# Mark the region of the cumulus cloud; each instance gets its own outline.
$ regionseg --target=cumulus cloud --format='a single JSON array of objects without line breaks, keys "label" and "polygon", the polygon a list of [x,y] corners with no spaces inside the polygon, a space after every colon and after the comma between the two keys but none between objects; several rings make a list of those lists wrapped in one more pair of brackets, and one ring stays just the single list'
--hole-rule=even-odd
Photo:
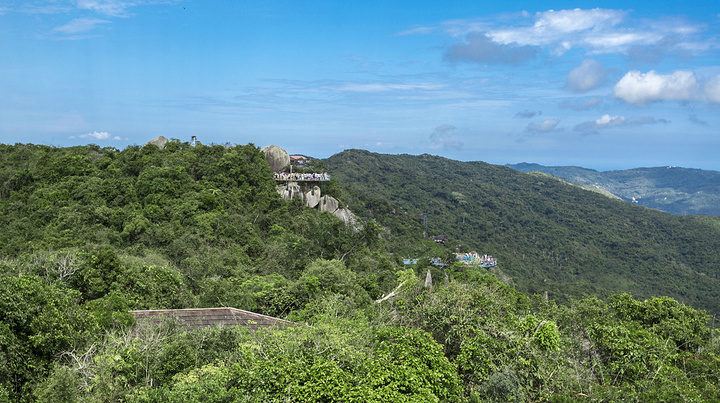
[{"label": "cumulus cloud", "polygon": [[500,43],[514,43],[538,46],[566,42],[562,45],[567,46],[578,39],[577,35],[589,31],[599,32],[604,28],[615,26],[624,20],[626,12],[619,10],[602,9],[598,8],[587,10],[577,8],[570,10],[552,10],[536,13],[534,17],[535,23],[529,27],[516,27],[494,30],[489,32],[489,36],[494,40]]},{"label": "cumulus cloud", "polygon": [[526,132],[551,132],[555,130],[559,123],[559,120],[555,119],[548,119],[539,124],[531,123],[526,127]]},{"label": "cumulus cloud", "polygon": [[579,92],[583,92],[591,90],[597,87],[603,83],[608,75],[609,71],[604,69],[602,64],[592,59],[585,59],[580,66],[570,71],[566,78],[566,88]]},{"label": "cumulus cloud", "polygon": [[623,116],[616,116],[612,117],[606,113],[600,118],[592,122],[585,122],[591,124],[593,128],[603,128],[612,127],[623,126],[627,124],[627,119]]},{"label": "cumulus cloud", "polygon": [[642,105],[658,101],[675,100],[680,101],[707,100],[713,102],[720,102],[720,76],[714,77],[703,84],[692,71],[677,70],[671,74],[659,74],[653,70],[644,73],[634,70],[627,73],[614,87],[613,92],[615,97],[631,104]]},{"label": "cumulus cloud", "polygon": [[531,46],[522,46],[515,43],[500,44],[494,41],[484,33],[472,33],[467,35],[464,41],[458,42],[449,46],[445,53],[445,59],[451,62],[474,62],[483,64],[487,63],[506,64],[518,64],[527,60],[534,59],[538,50]]},{"label": "cumulus cloud", "polygon": [[699,90],[699,83],[694,73],[690,71],[676,71],[671,74],[659,74],[652,70],[647,73],[642,73],[639,71],[634,70],[627,73],[614,87],[613,92],[615,97],[623,100],[629,103],[641,105],[657,101],[668,100],[691,100],[697,97]]},{"label": "cumulus cloud", "polygon": [[451,148],[459,149],[462,148],[463,144],[454,138],[454,134],[456,127],[452,125],[445,124],[437,127],[434,130],[430,135],[430,139],[433,144],[432,148],[436,149],[438,148],[442,148],[446,149]]},{"label": "cumulus cloud", "polygon": [[664,29],[646,26],[630,21],[628,12],[621,10],[603,9],[599,8],[591,9],[581,9],[577,8],[569,10],[551,10],[544,12],[539,12],[534,15],[534,22],[533,26],[506,28],[488,31],[488,36],[498,43],[503,44],[512,42],[521,45],[545,46],[554,48],[553,54],[562,54],[575,47],[586,48],[590,54],[611,53],[624,53],[633,46],[654,44],[664,37]]},{"label": "cumulus cloud", "polygon": [[557,106],[561,109],[583,110],[587,110],[595,107],[601,104],[603,97],[593,97],[592,98],[582,99],[578,102],[574,102],[570,100],[564,100]]},{"label": "cumulus cloud", "polygon": [[574,131],[587,132],[596,132],[600,129],[606,129],[616,127],[620,127],[632,125],[638,125],[657,124],[659,123],[666,124],[670,122],[665,119],[657,119],[653,117],[640,117],[628,119],[623,116],[611,116],[606,114],[596,120],[583,122],[574,127]]},{"label": "cumulus cloud", "polygon": [[516,118],[527,118],[529,119],[542,114],[541,110],[536,112],[534,111],[525,110],[521,112],[519,112],[513,117]]},{"label": "cumulus cloud", "polygon": [[624,19],[625,11],[598,8],[587,10],[576,8],[571,10],[552,10],[536,13],[537,21],[534,26],[536,31],[541,32],[545,31],[571,33],[608,25],[617,25]]},{"label": "cumulus cloud", "polygon": [[[422,26],[403,31],[399,35],[426,35],[440,32],[453,37],[466,36],[465,42],[453,43],[446,54],[447,60],[478,61],[482,63],[495,63],[513,64],[536,56],[542,49],[554,55],[562,55],[573,49],[583,49],[589,54],[624,54],[634,61],[657,62],[669,53],[681,57],[687,57],[711,51],[717,47],[715,39],[708,36],[702,24],[689,21],[683,17],[674,17],[658,19],[634,19],[631,12],[611,9],[577,9],[551,10],[531,14],[526,12],[504,16],[496,21],[473,19],[457,19],[445,21],[435,26]],[[496,58],[489,57],[494,53]]]}]

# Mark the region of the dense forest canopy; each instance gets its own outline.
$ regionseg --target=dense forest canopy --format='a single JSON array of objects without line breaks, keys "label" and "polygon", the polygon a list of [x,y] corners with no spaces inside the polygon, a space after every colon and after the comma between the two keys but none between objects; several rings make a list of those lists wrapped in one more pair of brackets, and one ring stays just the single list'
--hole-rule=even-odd
[{"label": "dense forest canopy", "polygon": [[[717,217],[674,216],[583,190],[546,175],[522,173],[509,168],[478,162],[461,162],[435,156],[385,155],[359,150],[350,150],[331,156],[326,163],[334,178],[347,187],[350,206],[359,213],[371,210],[378,221],[400,234],[407,234],[397,215],[416,216],[426,213],[430,235],[448,234],[455,244],[497,256],[503,270],[520,289],[533,293],[549,292],[552,297],[562,301],[585,294],[602,295],[625,292],[641,297],[668,296],[714,313],[720,312],[720,221]],[[392,204],[401,207],[392,214]]]},{"label": "dense forest canopy", "polygon": [[[363,224],[350,226],[328,213],[304,207],[300,200],[281,200],[264,154],[254,145],[202,145],[171,140],[162,150],[153,144],[120,150],[93,145],[63,148],[26,144],[0,146],[0,401],[74,402],[129,401],[133,402],[308,401],[406,402],[555,401],[709,401],[720,397],[720,341],[711,316],[697,307],[716,310],[718,221],[693,217],[667,218],[649,210],[603,199],[544,178],[478,163],[465,164],[430,156],[386,156],[351,150],[315,164],[333,174],[322,190],[352,207]],[[252,332],[242,328],[189,329],[179,321],[135,322],[130,310],[230,306],[294,321],[295,325]],[[461,249],[494,254],[501,262],[494,271],[458,264],[431,266],[429,256],[452,262],[457,242]],[[419,215],[426,211],[430,230],[449,234],[451,242],[443,246],[423,237]],[[421,285],[428,270],[435,281],[432,288]],[[404,266],[401,257],[419,257],[417,264]],[[648,298],[639,301],[623,290]]]}]

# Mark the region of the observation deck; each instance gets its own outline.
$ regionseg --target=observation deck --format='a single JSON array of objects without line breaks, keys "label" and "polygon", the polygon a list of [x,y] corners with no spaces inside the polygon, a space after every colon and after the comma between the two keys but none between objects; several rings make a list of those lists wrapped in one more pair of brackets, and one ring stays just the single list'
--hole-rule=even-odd
[{"label": "observation deck", "polygon": [[275,172],[274,177],[275,181],[282,182],[320,182],[329,181],[330,177],[328,173],[299,173],[295,172],[287,173],[281,172],[279,173]]}]

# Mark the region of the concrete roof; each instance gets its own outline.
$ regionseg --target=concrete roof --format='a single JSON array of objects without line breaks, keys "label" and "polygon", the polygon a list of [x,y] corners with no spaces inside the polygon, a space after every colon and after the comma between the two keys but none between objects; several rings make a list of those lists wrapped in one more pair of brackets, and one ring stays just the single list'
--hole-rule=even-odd
[{"label": "concrete roof", "polygon": [[130,312],[135,317],[136,321],[149,320],[156,320],[163,316],[172,316],[186,323],[191,330],[212,326],[232,326],[241,325],[246,326],[254,331],[260,328],[289,325],[294,323],[281,319],[230,307],[222,307],[220,308],[167,309],[161,310],[139,310]]}]

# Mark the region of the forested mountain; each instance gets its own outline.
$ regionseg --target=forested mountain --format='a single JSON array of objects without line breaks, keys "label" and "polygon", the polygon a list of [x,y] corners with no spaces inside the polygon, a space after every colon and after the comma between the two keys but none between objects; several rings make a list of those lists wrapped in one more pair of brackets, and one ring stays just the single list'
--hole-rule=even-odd
[{"label": "forested mountain", "polygon": [[[133,321],[129,309],[178,308],[232,306],[268,315],[285,317],[302,308],[327,280],[324,270],[337,270],[333,289],[343,291],[350,307],[356,302],[364,306],[381,295],[381,288],[395,287],[397,276],[379,242],[377,226],[370,223],[357,232],[332,216],[280,198],[264,155],[254,145],[227,147],[220,145],[192,147],[174,140],[161,150],[156,145],[134,146],[121,150],[94,146],[62,148],[34,145],[0,145],[0,270],[2,289],[0,300],[2,350],[0,354],[0,379],[13,382],[10,396],[27,396],[33,380],[46,373],[58,353],[94,339],[92,333]],[[317,263],[324,260],[340,262],[327,266]],[[73,320],[63,324],[64,315]],[[305,286],[311,281],[315,288]]]},{"label": "forested mountain", "polygon": [[641,168],[626,170],[605,171],[601,172],[589,169],[569,166],[545,166],[537,164],[521,163],[523,164],[507,164],[511,168],[525,172],[536,171],[545,173],[577,183],[596,187],[619,197],[627,201],[673,214],[690,214],[714,216],[720,216],[720,172],[676,167]]},{"label": "forested mountain", "polygon": [[[549,178],[480,163],[461,163],[431,156],[387,156],[352,150],[317,163],[316,170],[325,165],[337,179],[322,184],[322,191],[350,205],[362,219],[362,225],[348,225],[332,215],[280,197],[264,154],[254,146],[192,145],[172,139],[162,150],[152,144],[120,150],[93,145],[64,148],[22,144],[0,146],[0,402],[146,402],[313,401],[342,402],[639,401],[711,401],[720,398],[720,338],[710,315],[663,295],[674,293],[684,301],[714,310],[718,220],[705,217],[677,217],[597,196]],[[130,310],[227,306],[291,320],[295,325],[251,332],[243,327],[191,329],[179,321],[135,322]],[[493,272],[456,263],[437,267],[424,257],[443,257],[448,264],[459,241],[462,249],[497,255],[501,264]],[[449,233],[452,242],[443,246],[422,237],[423,225],[416,217],[427,211],[429,231]],[[418,264],[403,266],[401,257],[420,257]],[[428,269],[435,280],[433,287],[422,287]],[[622,290],[656,298],[638,301]]]},{"label": "forested mountain", "polygon": [[[499,257],[500,267],[520,289],[533,293],[549,292],[551,296],[561,301],[587,293],[597,295],[626,292],[642,298],[665,295],[715,313],[720,312],[720,221],[715,217],[674,216],[586,191],[549,176],[523,173],[510,168],[478,162],[461,162],[429,155],[382,155],[359,150],[350,150],[332,156],[326,163],[334,178],[349,189],[351,208],[358,213],[366,211],[397,233],[407,236],[399,217],[419,216],[426,213],[430,235],[447,234],[455,244]],[[386,202],[399,206],[394,216]],[[420,237],[419,231],[408,236]]]}]

